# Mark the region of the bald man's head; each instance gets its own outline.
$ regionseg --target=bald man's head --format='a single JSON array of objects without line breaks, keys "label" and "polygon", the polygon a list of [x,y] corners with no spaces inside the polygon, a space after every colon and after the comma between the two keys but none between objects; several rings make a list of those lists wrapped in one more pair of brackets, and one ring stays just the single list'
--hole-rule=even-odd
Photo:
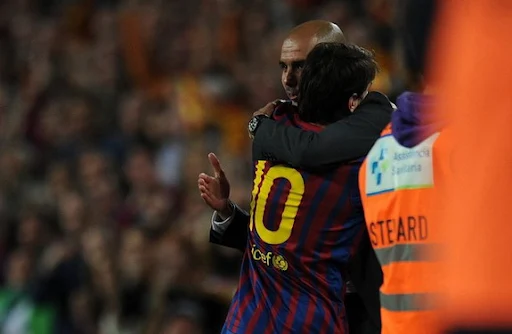
[{"label": "bald man's head", "polygon": [[319,43],[345,43],[346,41],[345,37],[342,31],[339,26],[331,22],[322,20],[312,20],[301,24],[292,29],[287,38],[287,39],[291,39],[302,38],[306,39],[313,43],[312,48]]},{"label": "bald man's head", "polygon": [[332,22],[320,20],[314,20],[303,23],[292,30],[284,41],[281,50],[280,65],[282,69],[282,84],[289,98],[293,100],[297,99],[300,76],[303,64],[309,52],[319,43],[327,43],[331,42],[342,43],[346,42],[345,36],[340,28]]}]

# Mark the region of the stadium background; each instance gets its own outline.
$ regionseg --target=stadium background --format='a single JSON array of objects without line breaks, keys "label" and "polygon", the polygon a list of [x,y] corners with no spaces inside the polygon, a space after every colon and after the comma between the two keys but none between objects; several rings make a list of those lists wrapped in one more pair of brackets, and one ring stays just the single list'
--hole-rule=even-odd
[{"label": "stadium background", "polygon": [[246,207],[249,201],[251,181],[246,123],[251,113],[271,100],[283,97],[278,61],[281,42],[291,27],[308,19],[326,19],[339,24],[351,42],[373,49],[382,68],[373,88],[393,96],[404,89],[404,75],[396,47],[396,1],[376,0],[347,1],[293,0],[194,0],[180,1],[150,0],[3,0],[0,6],[0,321],[5,333],[17,333],[13,323],[31,313],[29,333],[52,333],[49,328],[58,328],[60,333],[193,333],[191,325],[203,327],[202,333],[216,333],[221,325],[238,277],[239,253],[208,245],[210,213],[198,195],[196,184],[199,171],[210,171],[206,155],[210,150],[218,153],[232,184],[232,199]]}]

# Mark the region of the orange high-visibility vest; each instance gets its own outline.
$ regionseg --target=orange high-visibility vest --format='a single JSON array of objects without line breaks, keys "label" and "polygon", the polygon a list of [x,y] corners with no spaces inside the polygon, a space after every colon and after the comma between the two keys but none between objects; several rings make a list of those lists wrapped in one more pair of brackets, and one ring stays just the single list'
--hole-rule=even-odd
[{"label": "orange high-visibility vest", "polygon": [[444,142],[442,133],[435,133],[412,149],[400,145],[391,134],[392,129],[389,125],[370,151],[360,170],[359,183],[370,238],[383,271],[384,281],[380,291],[382,326],[382,334],[432,334],[437,323],[436,318],[438,314],[435,299],[439,292],[437,284],[439,262],[434,252],[441,241],[437,231],[438,212],[434,209],[436,202],[441,199],[437,185],[449,174],[449,164],[446,158],[448,147]]}]

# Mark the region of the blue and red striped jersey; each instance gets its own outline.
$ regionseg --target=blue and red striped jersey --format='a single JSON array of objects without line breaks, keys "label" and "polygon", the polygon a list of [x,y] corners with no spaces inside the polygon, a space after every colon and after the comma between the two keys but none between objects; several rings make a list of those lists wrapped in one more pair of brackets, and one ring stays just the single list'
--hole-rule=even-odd
[{"label": "blue and red striped jersey", "polygon": [[[224,328],[224,333],[256,333],[260,334],[285,333],[348,333],[343,300],[346,277],[344,270],[364,230],[364,219],[358,186],[358,174],[361,161],[347,163],[327,173],[317,174],[266,161],[255,161],[254,187],[252,192],[251,213],[248,242],[242,264],[239,286],[233,299]],[[302,122],[292,108],[279,108],[275,116],[276,120],[285,124],[319,132],[321,127]]]}]

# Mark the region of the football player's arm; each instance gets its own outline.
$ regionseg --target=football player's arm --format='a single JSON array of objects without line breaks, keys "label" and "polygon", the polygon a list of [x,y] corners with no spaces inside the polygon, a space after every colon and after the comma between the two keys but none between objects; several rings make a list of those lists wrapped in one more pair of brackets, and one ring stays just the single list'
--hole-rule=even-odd
[{"label": "football player's arm", "polygon": [[248,236],[248,229],[250,217],[248,213],[234,204],[232,214],[229,218],[224,219],[215,211],[212,217],[212,222],[210,232],[210,242],[227,247],[237,249],[244,252],[246,247]]},{"label": "football player's arm", "polygon": [[386,96],[377,92],[371,92],[362,102],[352,115],[342,120],[328,126],[322,131],[318,133],[307,131],[277,123],[271,119],[262,119],[256,131],[253,143],[253,157],[259,160],[270,160],[288,163],[294,167],[309,169],[327,168],[338,163],[359,158],[367,154],[385,127],[390,121],[393,108]]}]

